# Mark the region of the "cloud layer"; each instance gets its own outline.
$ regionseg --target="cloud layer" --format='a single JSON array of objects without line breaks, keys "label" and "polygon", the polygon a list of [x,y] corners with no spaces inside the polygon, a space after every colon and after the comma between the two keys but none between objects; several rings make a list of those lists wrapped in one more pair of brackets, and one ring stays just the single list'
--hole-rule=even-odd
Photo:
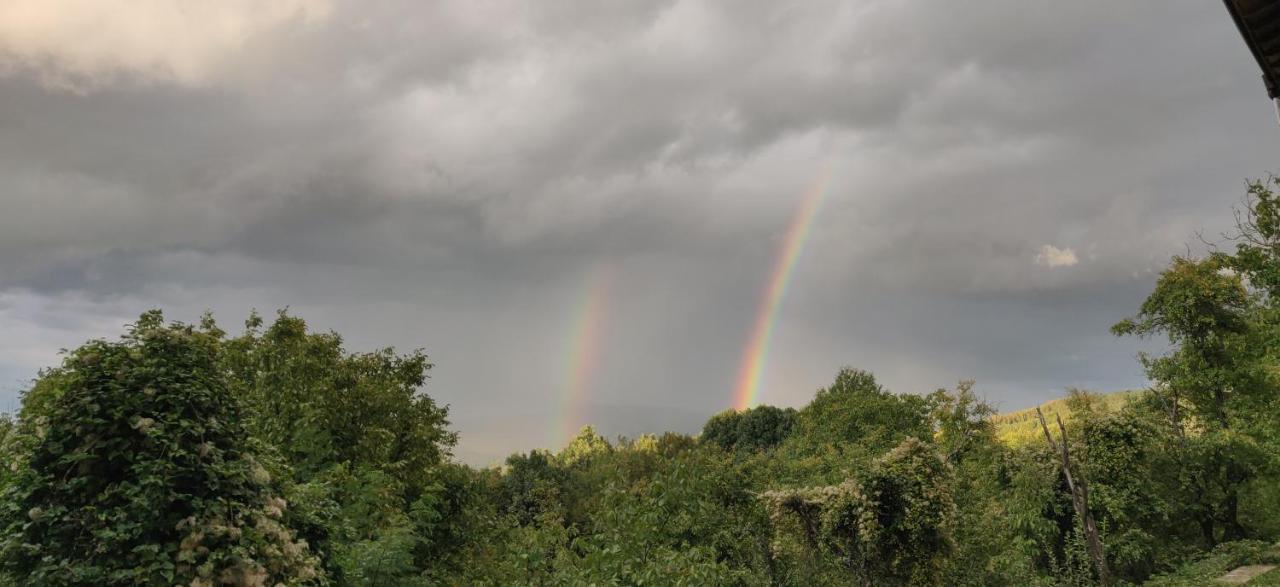
[{"label": "cloud layer", "polygon": [[1245,178],[1268,172],[1280,140],[1254,66],[1222,8],[1192,1],[1033,3],[987,0],[959,8],[937,1],[635,2],[229,2],[206,6],[156,0],[143,3],[10,2],[0,12],[0,188],[7,213],[0,216],[0,374],[14,391],[61,347],[109,334],[141,309],[158,305],[187,320],[209,307],[231,325],[250,311],[288,306],[320,327],[342,331],[353,347],[425,347],[438,366],[427,390],[451,405],[463,438],[460,455],[482,462],[520,447],[554,444],[574,309],[592,272],[607,267],[615,281],[586,414],[613,434],[690,425],[728,405],[741,349],[792,209],[824,165],[832,170],[831,189],[782,310],[763,389],[764,402],[800,404],[843,363],[871,369],[900,391],[923,391],[972,376],[997,403],[1018,408],[1072,385],[1112,388],[1142,384],[1131,342],[1110,339],[1106,325],[1133,311],[1164,261],[1202,230],[1211,236],[1227,224]]},{"label": "cloud layer", "polygon": [[273,49],[272,37],[283,35],[290,26],[322,20],[329,12],[327,0],[228,0],[212,3],[165,0],[124,1],[116,0],[11,0],[0,7],[0,47],[6,68],[34,71],[47,87],[84,92],[121,81],[140,83],[154,82],[196,86],[212,84],[219,77],[244,66],[244,62]]}]

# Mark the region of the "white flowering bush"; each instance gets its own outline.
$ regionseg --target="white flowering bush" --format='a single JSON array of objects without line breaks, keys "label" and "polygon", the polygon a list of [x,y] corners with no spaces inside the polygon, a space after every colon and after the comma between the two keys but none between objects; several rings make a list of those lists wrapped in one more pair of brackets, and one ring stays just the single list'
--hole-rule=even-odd
[{"label": "white flowering bush", "polygon": [[270,491],[271,477],[253,455],[235,403],[217,367],[217,336],[189,326],[164,324],[158,312],[145,314],[119,342],[92,341],[69,354],[57,376],[58,386],[40,415],[33,447],[0,496],[0,565],[23,585],[291,585],[323,583],[314,555],[281,521],[288,504]]}]

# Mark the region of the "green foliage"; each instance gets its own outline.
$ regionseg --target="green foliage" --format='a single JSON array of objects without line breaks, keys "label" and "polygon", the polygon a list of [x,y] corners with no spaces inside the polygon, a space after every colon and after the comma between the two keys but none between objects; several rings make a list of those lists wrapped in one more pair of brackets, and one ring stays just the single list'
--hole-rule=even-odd
[{"label": "green foliage", "polygon": [[909,438],[878,461],[862,484],[869,506],[864,517],[871,545],[870,552],[875,564],[872,568],[880,571],[876,576],[887,578],[895,577],[910,585],[940,584],[942,564],[953,550],[950,537],[954,506],[951,493],[950,472],[930,446],[914,438]]},{"label": "green foliage", "polygon": [[1079,459],[1083,464],[1081,475],[1089,482],[1091,508],[1103,535],[1110,568],[1118,577],[1134,581],[1143,580],[1157,570],[1167,567],[1180,549],[1168,538],[1180,533],[1172,518],[1179,508],[1169,500],[1177,498],[1176,487],[1168,482],[1168,475],[1175,467],[1163,447],[1169,440],[1150,415],[1135,408],[1116,413],[1078,412],[1084,416],[1080,425]]},{"label": "green foliage", "polygon": [[790,434],[796,420],[796,411],[790,407],[785,409],[764,405],[742,411],[729,410],[713,416],[705,425],[699,439],[702,442],[716,445],[725,450],[740,450],[749,452],[770,449],[782,443]]},{"label": "green foliage", "polygon": [[934,439],[948,462],[955,464],[963,461],[974,453],[991,446],[995,440],[995,427],[990,419],[996,410],[977,398],[973,391],[974,381],[968,380],[959,382],[955,394],[939,389],[926,398],[930,411],[930,417],[934,425]]},{"label": "green foliage", "polygon": [[470,561],[468,551],[492,532],[492,524],[496,517],[494,481],[491,471],[476,471],[463,465],[449,464],[437,469],[433,483],[409,507],[408,518],[416,538],[415,551],[415,565],[440,582],[447,576],[458,574]]},{"label": "green foliage", "polygon": [[230,375],[233,390],[247,407],[249,427],[256,437],[280,449],[301,482],[338,463],[375,467],[393,476],[404,487],[408,497],[427,484],[433,468],[441,463],[456,440],[456,434],[447,430],[447,410],[436,405],[430,396],[419,392],[432,365],[420,350],[401,356],[389,348],[367,353],[347,353],[338,334],[308,333],[305,321],[281,311],[274,323],[261,332],[262,320],[255,315],[249,317],[244,335],[226,341],[222,364]]},{"label": "green foliage", "polygon": [[287,503],[272,494],[269,472],[255,458],[237,406],[217,365],[217,339],[212,334],[179,324],[165,325],[158,311],[144,314],[119,342],[93,341],[70,353],[56,376],[57,391],[39,395],[48,403],[29,406],[36,415],[34,445],[0,500],[3,529],[0,557],[5,569],[26,584],[174,584],[210,585],[217,581],[300,583],[318,581],[316,565],[306,546],[279,522]]},{"label": "green foliage", "polygon": [[336,565],[341,571],[343,584],[355,586],[370,586],[395,585],[399,586],[428,585],[426,579],[420,576],[421,570],[416,566],[413,552],[418,541],[409,525],[396,525],[371,538],[357,540],[343,545],[336,555]]},{"label": "green foliage", "polygon": [[767,492],[761,496],[769,503],[775,520],[787,531],[786,520],[792,518],[790,530],[796,534],[810,561],[829,555],[840,571],[829,568],[804,579],[887,585],[941,585],[947,560],[953,551],[951,537],[954,514],[949,467],[940,460],[932,447],[914,438],[909,438],[875,463],[863,480],[850,479],[834,486]]},{"label": "green foliage", "polygon": [[1251,532],[1241,521],[1240,495],[1252,482],[1274,475],[1275,447],[1258,438],[1274,438],[1275,428],[1267,429],[1268,413],[1276,407],[1277,387],[1265,340],[1267,312],[1259,306],[1259,297],[1251,295],[1238,272],[1228,271],[1235,261],[1223,254],[1200,260],[1175,257],[1136,317],[1115,324],[1114,333],[1144,336],[1165,335],[1173,349],[1161,357],[1141,357],[1150,378],[1158,383],[1152,392],[1168,409],[1169,425],[1179,440],[1176,450],[1183,496],[1197,507],[1187,512],[1200,528],[1205,546],[1246,537]]},{"label": "green foliage", "polygon": [[[442,558],[448,559],[460,545],[456,540],[427,542],[417,531],[434,531],[460,514],[449,499],[439,498],[438,478],[457,436],[447,429],[447,410],[420,391],[431,365],[421,350],[401,355],[388,348],[366,353],[347,353],[337,333],[311,333],[303,319],[281,312],[266,330],[256,313],[247,320],[245,333],[223,341],[219,366],[227,373],[232,390],[245,409],[249,432],[280,454],[289,473],[290,495],[297,494],[303,506],[294,517],[300,532],[319,552],[330,575],[344,583],[384,584],[392,576],[405,583]],[[206,316],[207,327],[222,335]],[[432,519],[430,528],[415,527]]]},{"label": "green foliage", "polygon": [[1155,290],[1144,302],[1137,317],[1117,323],[1112,330],[1117,334],[1147,337],[1163,333],[1174,348],[1169,354],[1159,357],[1142,357],[1150,378],[1162,383],[1177,401],[1186,401],[1202,424],[1224,428],[1230,427],[1232,418],[1238,416],[1239,404],[1252,393],[1268,391],[1255,362],[1257,355],[1249,338],[1251,299],[1238,274],[1224,272],[1224,263],[1218,258],[1198,260],[1175,257],[1169,269],[1162,273]]},{"label": "green foliage", "polygon": [[511,455],[506,462],[506,471],[502,478],[501,510],[522,525],[528,525],[541,516],[562,513],[563,503],[562,495],[569,474],[558,466],[554,456],[544,451],[534,450],[525,455]]},{"label": "green foliage", "polygon": [[835,444],[857,444],[875,455],[895,446],[907,437],[928,438],[929,432],[928,406],[924,399],[915,395],[896,395],[884,389],[869,372],[844,367],[837,375],[832,385],[817,392],[813,400],[798,412],[793,432],[788,442],[800,452],[815,453]]},{"label": "green foliage", "polygon": [[1280,296],[1280,266],[1276,262],[1280,257],[1280,200],[1273,190],[1280,185],[1280,178],[1272,175],[1266,179],[1249,182],[1243,210],[1237,211],[1237,233],[1231,237],[1237,246],[1234,255],[1218,255],[1224,264],[1248,278],[1249,283],[1264,295],[1273,300]]},{"label": "green foliage", "polygon": [[[951,466],[952,482],[951,491],[956,510],[952,533],[954,550],[943,573],[949,582],[960,585],[1031,585],[1037,582],[1033,543],[1010,518],[1020,513],[1011,490],[1010,472],[1016,462],[997,438],[992,416],[994,410],[975,396],[972,381],[962,381],[953,393],[940,389],[929,396],[937,446],[941,457]],[[1043,520],[1038,509],[1026,515],[1030,520]]]},{"label": "green foliage", "polygon": [[1143,303],[1138,316],[1118,322],[1112,329],[1115,334],[1147,336],[1164,332],[1173,344],[1187,343],[1202,345],[1196,349],[1205,352],[1217,349],[1227,334],[1243,332],[1247,325],[1244,313],[1248,305],[1248,293],[1239,275],[1221,271],[1227,266],[1218,258],[1199,260],[1174,256],[1170,267],[1162,273],[1155,289]]},{"label": "green foliage", "polygon": [[[483,562],[461,571],[467,583],[495,585],[569,584],[701,585],[705,584],[760,585],[767,584],[768,550],[763,512],[746,489],[750,478],[716,451],[690,449],[664,454],[654,450],[655,442],[624,443],[597,458],[569,466],[538,451],[509,459],[506,475],[535,482],[515,486],[537,488],[549,479],[591,492],[593,499],[569,498],[566,491],[528,517],[529,509],[505,516],[495,543],[472,559]],[[566,522],[564,511],[583,508],[591,512],[577,523]]]},{"label": "green foliage", "polygon": [[[1175,571],[1155,577],[1145,584],[1151,587],[1197,587],[1214,583],[1215,579],[1240,566],[1256,564],[1280,564],[1280,548],[1260,541],[1247,540],[1220,544],[1210,552],[1187,563]],[[1256,580],[1249,584],[1263,584]]]},{"label": "green foliage", "polygon": [[672,578],[680,578],[684,584],[763,584],[767,555],[763,511],[748,491],[748,481],[734,465],[717,454],[704,451],[688,451],[662,463],[649,478],[628,486],[616,481],[605,486],[600,506],[583,534],[573,544],[583,552],[583,563],[591,580],[604,583],[639,584],[665,584]]},{"label": "green foliage", "polygon": [[583,428],[565,447],[557,456],[558,460],[567,467],[602,456],[609,454],[613,449],[609,442],[596,432],[594,428],[588,425]]}]

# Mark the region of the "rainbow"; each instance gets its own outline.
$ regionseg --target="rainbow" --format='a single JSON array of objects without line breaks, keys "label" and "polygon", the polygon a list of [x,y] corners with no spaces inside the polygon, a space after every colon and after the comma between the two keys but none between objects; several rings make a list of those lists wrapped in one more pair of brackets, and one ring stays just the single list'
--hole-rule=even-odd
[{"label": "rainbow", "polygon": [[734,392],[734,408],[738,410],[748,409],[757,403],[760,386],[770,348],[770,342],[781,305],[790,283],[796,263],[808,239],[813,222],[827,192],[831,175],[829,168],[824,168],[815,183],[799,202],[776,260],[759,307],[749,341],[745,349]]},{"label": "rainbow", "polygon": [[607,300],[609,296],[611,279],[609,271],[598,268],[592,272],[587,281],[587,286],[576,304],[574,309],[569,342],[566,349],[565,378],[561,401],[560,418],[553,430],[553,446],[559,446],[573,437],[583,423],[584,403],[598,365],[598,354],[605,318]]}]

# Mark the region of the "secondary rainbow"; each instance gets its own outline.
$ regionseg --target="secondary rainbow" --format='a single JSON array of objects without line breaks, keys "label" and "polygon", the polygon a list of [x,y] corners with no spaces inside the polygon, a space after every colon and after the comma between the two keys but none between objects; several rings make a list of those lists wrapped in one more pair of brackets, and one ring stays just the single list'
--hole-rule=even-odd
[{"label": "secondary rainbow", "polygon": [[553,431],[553,445],[558,446],[572,438],[583,424],[584,404],[590,390],[598,364],[600,345],[606,315],[611,279],[608,271],[604,269],[595,269],[588,278],[586,287],[575,304],[565,359],[565,378],[560,407],[560,418]]},{"label": "secondary rainbow", "polygon": [[760,304],[748,342],[745,348],[734,393],[734,408],[738,410],[748,409],[756,404],[765,367],[770,352],[770,343],[780,308],[790,285],[795,267],[808,239],[816,215],[826,195],[831,175],[829,169],[823,169],[814,184],[799,202],[777,256]]}]

